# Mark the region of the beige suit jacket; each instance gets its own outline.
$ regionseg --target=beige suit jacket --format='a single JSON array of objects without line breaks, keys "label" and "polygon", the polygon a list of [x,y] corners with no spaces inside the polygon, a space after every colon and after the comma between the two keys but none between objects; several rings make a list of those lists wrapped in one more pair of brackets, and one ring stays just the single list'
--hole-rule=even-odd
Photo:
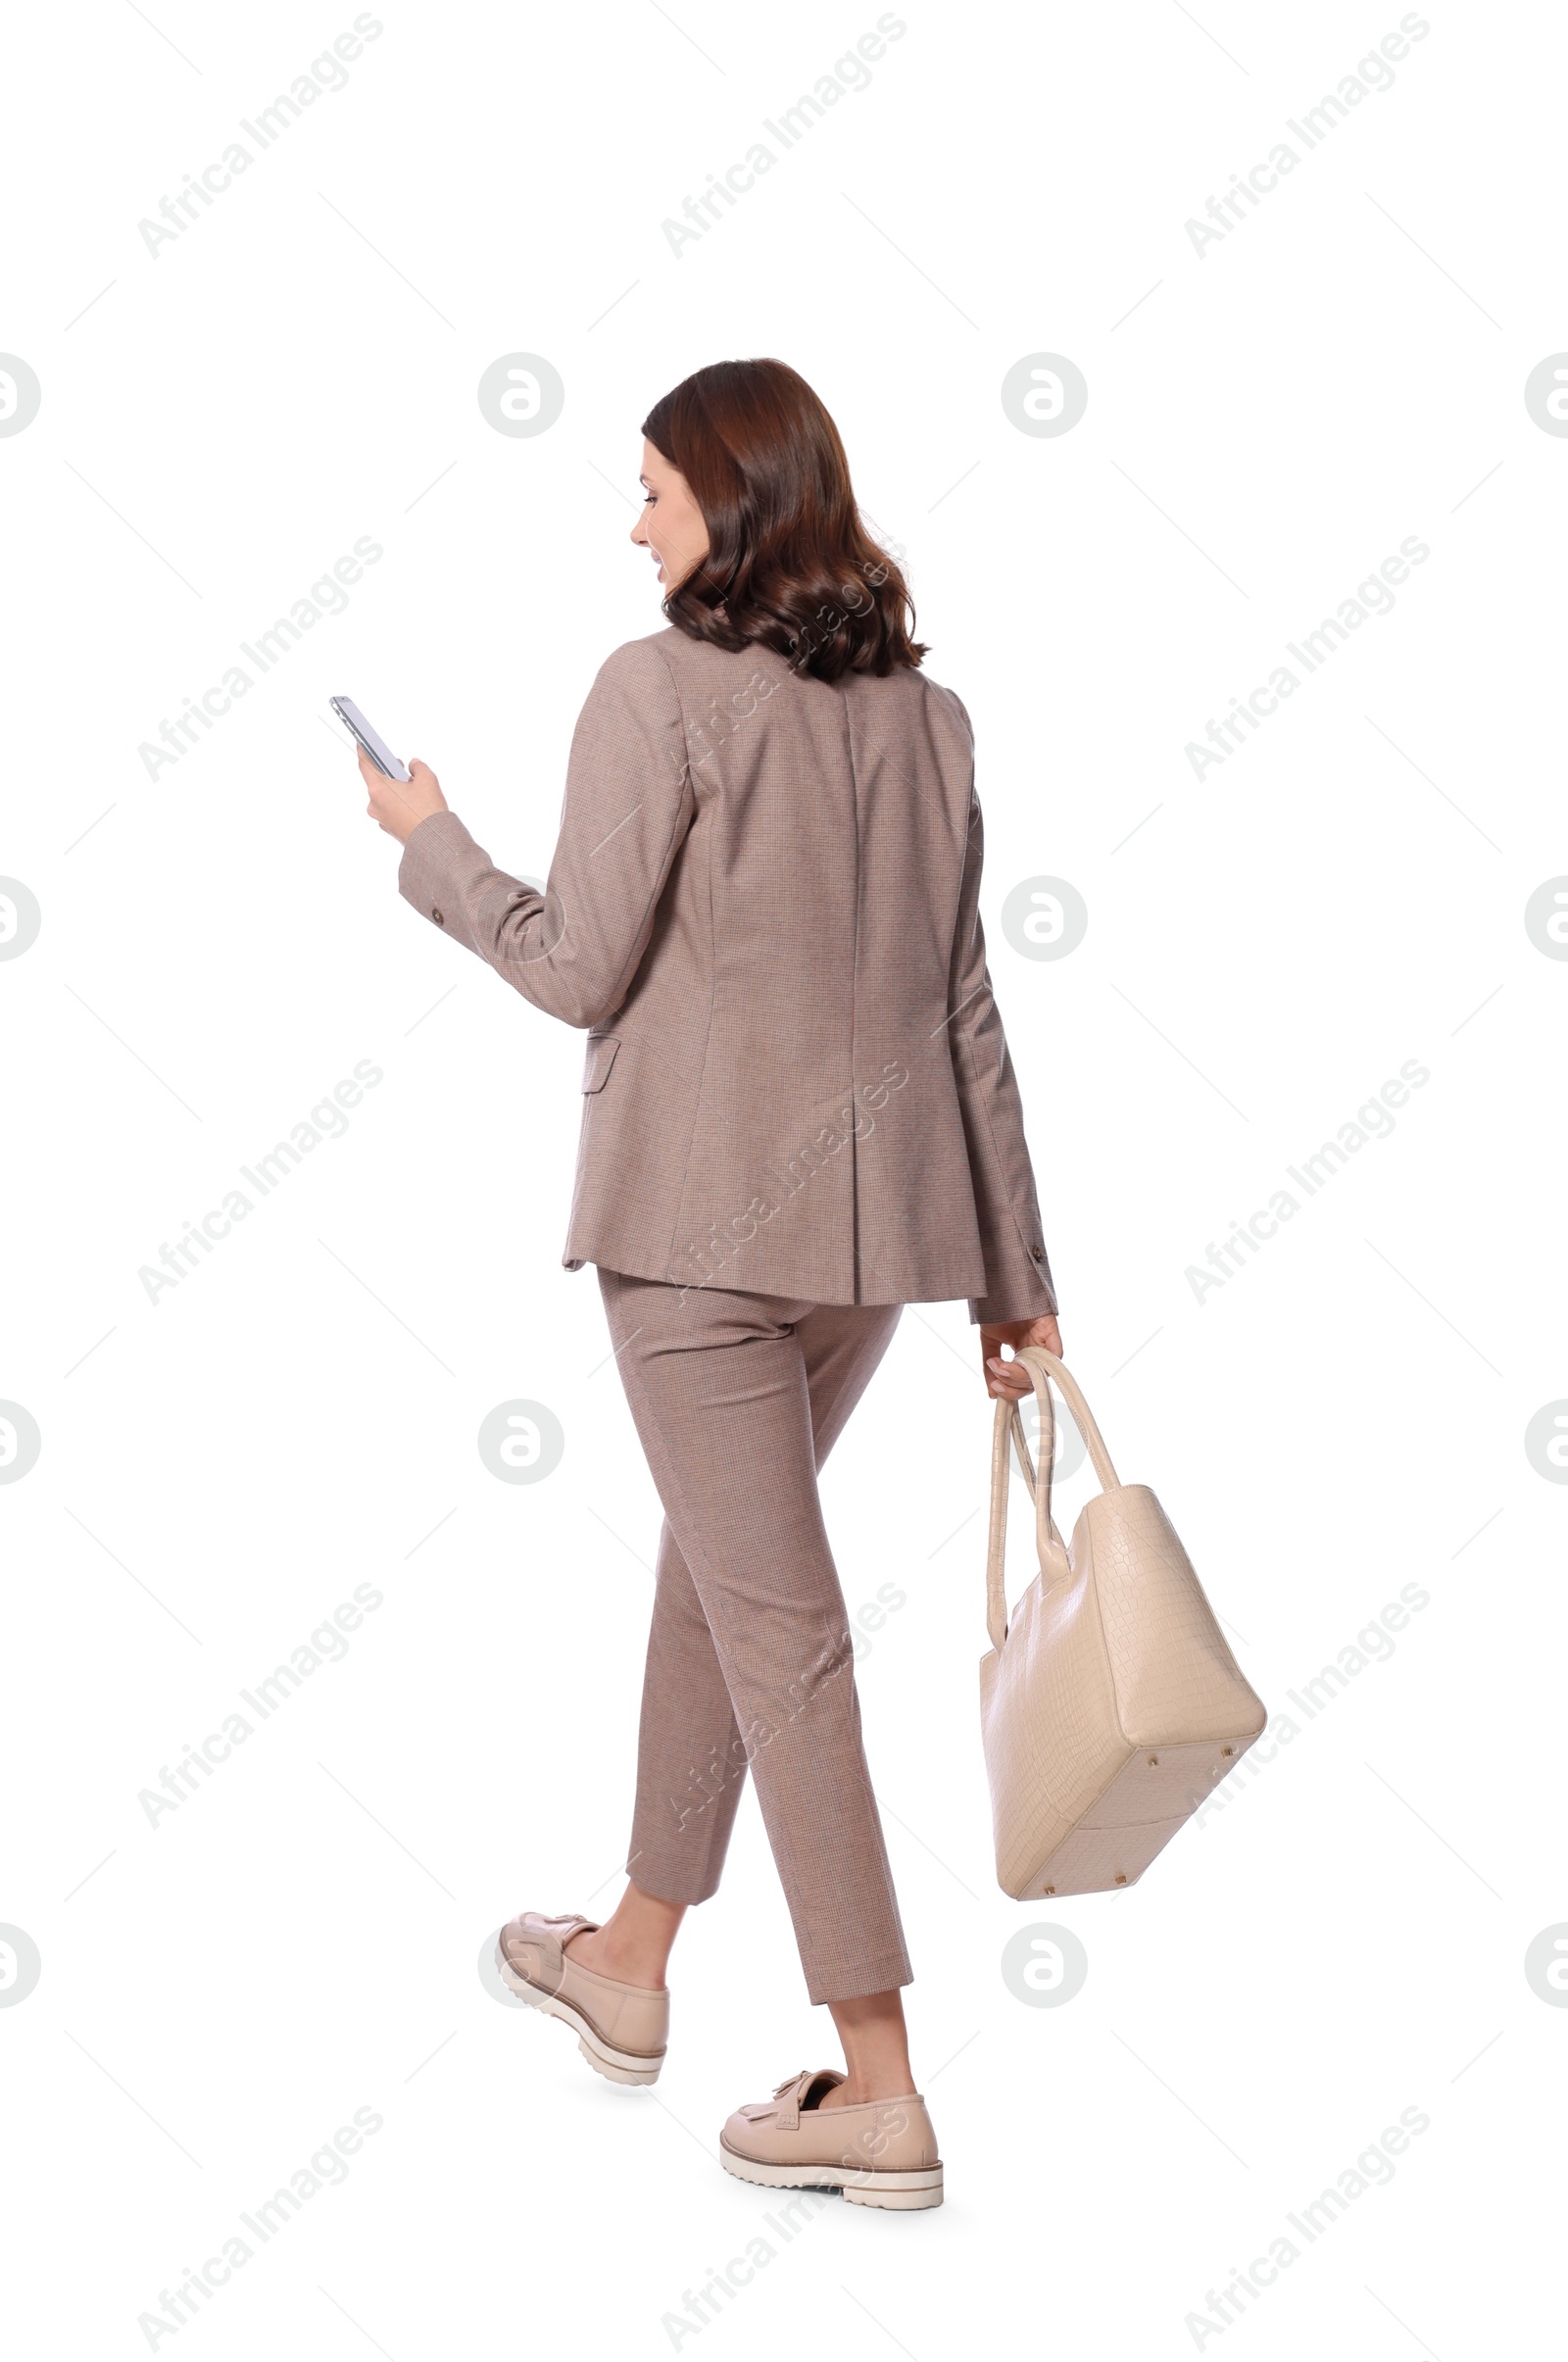
[{"label": "beige suit jacket", "polygon": [[403,896],[543,1010],[588,1032],[580,1146],[564,1263],[591,1261],[641,1277],[845,1304],[968,1299],[973,1321],[1020,1319],[1056,1309],[1015,1078],[988,973],[979,912],[982,838],[969,719],[958,698],[912,667],[825,685],[768,650],[717,651],[671,627],[619,648],[601,668],[574,730],[558,844],[543,895],[497,868],[454,812],[428,815],[408,838],[398,877]]}]

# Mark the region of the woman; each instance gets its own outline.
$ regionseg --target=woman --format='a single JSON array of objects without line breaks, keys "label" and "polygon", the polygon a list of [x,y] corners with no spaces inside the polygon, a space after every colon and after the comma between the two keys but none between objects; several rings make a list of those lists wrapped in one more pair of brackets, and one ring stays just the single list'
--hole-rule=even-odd
[{"label": "woman", "polygon": [[858,2202],[909,2207],[941,2203],[942,2164],[909,2065],[900,1991],[911,1974],[861,1739],[844,1602],[822,1521],[815,1477],[910,1302],[968,1297],[990,1395],[1030,1393],[1002,1346],[1062,1348],[1017,1089],[988,976],[978,908],[982,853],[968,716],[958,699],[924,675],[903,576],[860,526],[839,433],[814,392],[779,361],[707,367],[662,398],[643,424],[644,507],[630,537],[656,561],[667,628],[618,649],[602,666],[575,729],[557,849],[543,895],[491,865],[419,761],[400,785],[361,759],[372,817],[403,844],[402,894],[543,1010],[587,1031],[582,1131],[564,1264],[596,1263],[617,1365],[664,1510],[647,1664],[628,1886],[607,1923],[525,1912],[503,1931],[498,1959],[512,1987],[572,2027],[591,2065],[620,2083],[654,2083],[666,2049],[668,1954],[685,1909],[714,1893],[748,1767],[790,1905],[810,1999],[832,2009],[847,2069],[804,2073],[727,2122],[720,2161],[753,2183],[842,2187]]}]

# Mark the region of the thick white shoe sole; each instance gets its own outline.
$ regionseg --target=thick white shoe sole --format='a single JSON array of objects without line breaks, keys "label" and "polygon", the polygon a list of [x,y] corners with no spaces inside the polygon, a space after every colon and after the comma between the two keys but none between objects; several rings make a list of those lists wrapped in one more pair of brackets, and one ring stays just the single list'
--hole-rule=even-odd
[{"label": "thick white shoe sole", "polygon": [[904,2172],[806,2163],[794,2165],[772,2164],[744,2157],[720,2141],[720,2160],[726,2171],[739,2178],[765,2188],[814,2188],[841,2190],[847,2202],[895,2210],[916,2210],[941,2205],[944,2198],[942,2166]]},{"label": "thick white shoe sole", "polygon": [[647,2087],[658,2081],[663,2060],[620,2051],[606,2042],[580,2011],[567,2001],[537,1987],[518,1974],[507,1958],[498,1938],[495,1956],[497,1968],[508,1988],[537,2009],[567,2024],[579,2037],[578,2048],[591,2067],[609,2080],[623,2085]]}]

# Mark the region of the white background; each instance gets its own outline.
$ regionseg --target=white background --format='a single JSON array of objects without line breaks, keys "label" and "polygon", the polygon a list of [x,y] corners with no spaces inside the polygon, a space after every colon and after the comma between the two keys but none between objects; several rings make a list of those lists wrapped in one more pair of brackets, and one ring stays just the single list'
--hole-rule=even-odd
[{"label": "white background", "polygon": [[[351,2165],[156,2351],[241,2357],[560,2351],[947,2356],[976,2347],[1114,2357],[1522,2352],[1552,2282],[1565,2015],[1526,1983],[1526,1944],[1568,1916],[1559,1821],[1564,1493],[1526,1458],[1526,1422],[1561,1397],[1561,1009],[1568,969],[1527,937],[1526,899],[1561,871],[1562,441],[1526,414],[1525,377],[1562,346],[1561,20],[1544,7],[1428,8],[1408,56],[1313,150],[1286,130],[1397,26],[1399,7],[906,7],[885,57],[678,259],[661,227],[875,25],[845,6],[379,7],[380,36],[156,258],[137,227],[350,26],[353,7],[88,3],[13,28],[4,202],[13,232],[0,344],[38,373],[40,414],[1,449],[10,676],[1,868],[38,898],[39,940],[0,971],[10,1116],[2,1395],[39,1422],[38,1464],[1,1492],[8,1842],[0,1914],[40,1947],[37,1990],[1,2015],[18,2352],[145,2353],[147,2313],[363,2106],[384,2120]],[[988,1419],[963,1304],[913,1307],[823,1481],[849,1606],[904,1589],[858,1678],[914,1963],[911,2035],[948,2166],[945,2209],[902,2218],[830,2204],[787,2244],[713,2156],[723,2115],[834,2048],[805,1991],[755,1804],[672,1962],[673,2048],[654,2096],[598,2083],[561,2030],[484,1991],[480,1944],[516,1908],[608,1909],[625,1845],[657,1506],[608,1352],[594,1274],[561,1269],[582,1049],[408,910],[326,697],[348,690],[513,870],[547,868],[572,720],[604,655],[662,623],[633,522],[642,416],[692,368],[753,353],[787,358],[834,411],[866,511],[906,551],[930,664],[976,719],[993,972],[1020,1075],[1068,1351],[1123,1475],[1155,1485],[1274,1713],[1410,1583],[1429,1600],[1375,1661],[1126,1895],[1014,1906],[996,1890],[976,1715]],[[155,1305],[137,1274],[363,1059],[384,1078],[306,1163]],[[156,1827],[138,1798],[362,1583],[382,1595],[351,1644]],[[1431,556],[1237,753],[1197,779],[1184,750],[1411,535]],[[182,759],[150,776],[137,751],[365,535],[384,556]],[[1409,1059],[1431,1079],[1242,1270],[1200,1302],[1187,1274]],[[1429,2129],[1228,2328],[1207,2300],[1410,2107]],[[567,1440],[548,1482],[498,1484],[474,1449],[484,1413],[515,1397],[553,1407]],[[1087,1945],[1088,1983],[1065,2006],[1026,2007],[1001,1977],[1006,1938],[1050,1916]],[[560,369],[566,407],[548,434],[507,439],[479,415],[481,370],[518,349]],[[1004,373],[1032,352],[1070,356],[1091,389],[1077,428],[1035,439],[1003,414]],[[999,925],[1007,890],[1036,874],[1070,880],[1091,916],[1069,959],[1022,958]],[[1286,137],[1298,167],[1200,257],[1184,224]],[[760,2236],[776,2252],[704,2326],[685,2298]]]}]

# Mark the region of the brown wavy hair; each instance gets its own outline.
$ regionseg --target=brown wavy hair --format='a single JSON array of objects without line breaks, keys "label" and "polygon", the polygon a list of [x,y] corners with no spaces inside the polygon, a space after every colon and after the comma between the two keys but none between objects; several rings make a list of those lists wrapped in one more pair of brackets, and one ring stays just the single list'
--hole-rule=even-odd
[{"label": "brown wavy hair", "polygon": [[849,671],[886,675],[901,665],[918,666],[928,649],[910,638],[914,610],[899,566],[861,526],[842,440],[824,404],[798,372],[775,359],[718,362],[696,371],[660,400],[643,422],[642,433],[685,479],[704,517],[710,540],[709,555],[662,603],[668,622],[691,636],[734,652],[759,643],[773,649],[801,669],[831,683]]}]

